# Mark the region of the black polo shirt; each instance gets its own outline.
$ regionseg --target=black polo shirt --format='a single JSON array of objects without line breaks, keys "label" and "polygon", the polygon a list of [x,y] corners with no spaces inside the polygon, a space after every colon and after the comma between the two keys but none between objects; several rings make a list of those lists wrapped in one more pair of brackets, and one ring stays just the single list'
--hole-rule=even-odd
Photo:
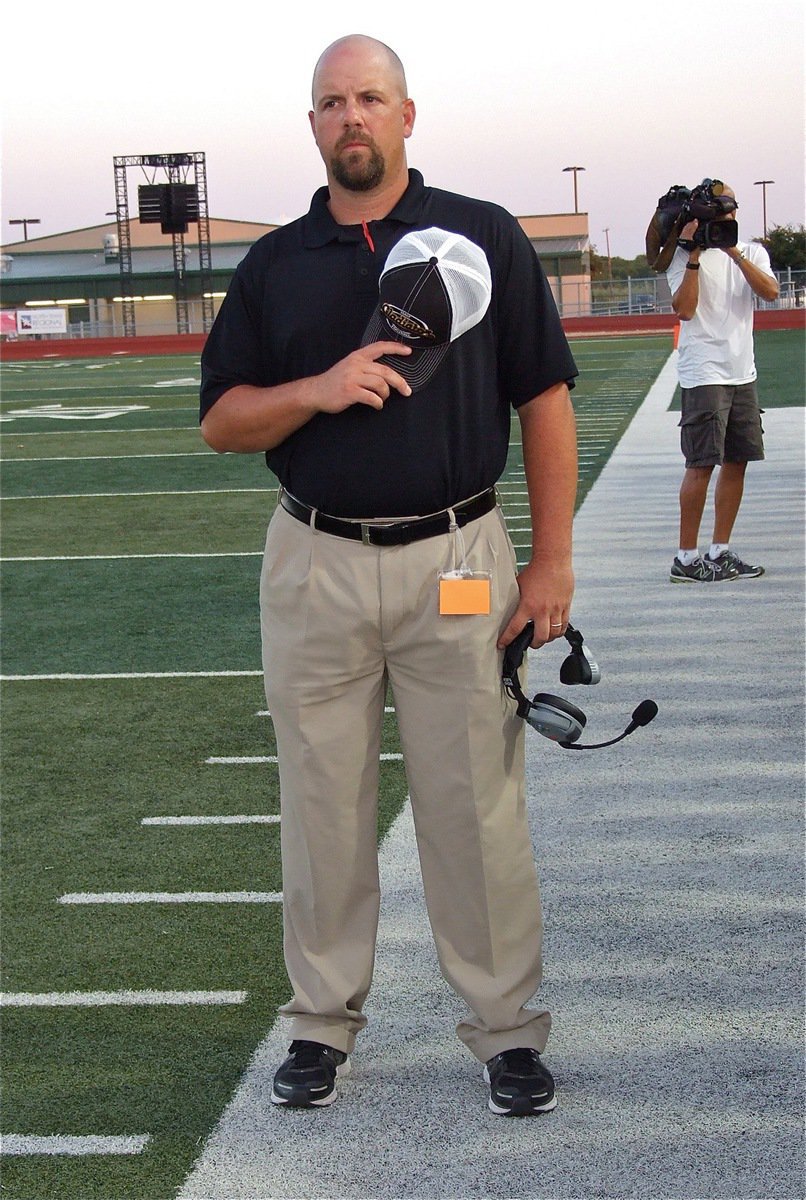
[{"label": "black polo shirt", "polygon": [[484,319],[455,341],[430,382],[407,398],[393,391],[381,411],[357,403],[340,414],[319,413],[266,456],[268,467],[296,498],[328,514],[344,517],[396,517],[436,512],[494,485],[504,470],[508,448],[511,411],[562,380],[572,385],[577,372],[545,277],[534,250],[513,216],[498,206],[425,186],[419,172],[412,170],[408,189],[388,217],[368,224],[369,240],[361,225],[338,226],[327,209],[328,188],[317,190],[307,215],[260,238],[238,267],[202,353],[201,417],[228,389],[240,384],[271,386],[322,373],[359,346],[378,299],[378,279],[390,249],[407,231],[435,226],[462,234],[484,249],[492,272],[492,300]]}]

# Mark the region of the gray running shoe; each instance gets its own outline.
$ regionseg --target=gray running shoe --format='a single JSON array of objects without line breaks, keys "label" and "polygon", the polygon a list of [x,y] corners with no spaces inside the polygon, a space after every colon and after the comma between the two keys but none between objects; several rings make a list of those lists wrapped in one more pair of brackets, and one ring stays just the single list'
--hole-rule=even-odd
[{"label": "gray running shoe", "polygon": [[737,572],[731,567],[712,562],[708,559],[697,556],[690,565],[684,566],[677,557],[674,558],[669,577],[671,582],[693,583],[698,582],[709,583],[730,581],[737,578]]},{"label": "gray running shoe", "polygon": [[709,555],[705,555],[705,562],[719,567],[724,570],[732,568],[736,573],[736,578],[752,578],[762,576],[765,572],[765,567],[758,565],[745,564],[733,551],[725,550],[717,558],[713,559]]}]

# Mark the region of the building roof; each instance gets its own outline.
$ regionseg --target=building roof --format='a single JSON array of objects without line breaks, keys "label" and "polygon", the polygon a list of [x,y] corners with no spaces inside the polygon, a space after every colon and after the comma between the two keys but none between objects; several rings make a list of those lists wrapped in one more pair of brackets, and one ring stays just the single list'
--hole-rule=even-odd
[{"label": "building roof", "polygon": [[[2,283],[44,280],[120,278],[119,257],[107,258],[103,249],[41,253],[10,253],[3,248]],[[170,245],[162,248],[132,249],[132,275],[173,274],[173,251]],[[243,258],[252,244],[252,239],[241,243],[211,244],[211,260],[213,272],[220,271],[231,272]],[[198,246],[186,245],[186,264],[189,271],[199,271]]]},{"label": "building roof", "polygon": [[[73,250],[96,251],[103,248],[106,236],[117,236],[117,225],[115,221],[104,224],[5,244],[0,247],[2,254],[22,255]],[[211,244],[218,245],[233,242],[250,245],[264,234],[277,228],[277,224],[242,221],[219,218],[209,218]],[[162,234],[158,226],[151,224],[141,224],[137,216],[130,220],[130,237],[132,248],[155,248],[166,247],[170,253],[172,242],[171,235]],[[198,246],[198,225],[191,224],[185,237],[185,243],[187,247]]]}]

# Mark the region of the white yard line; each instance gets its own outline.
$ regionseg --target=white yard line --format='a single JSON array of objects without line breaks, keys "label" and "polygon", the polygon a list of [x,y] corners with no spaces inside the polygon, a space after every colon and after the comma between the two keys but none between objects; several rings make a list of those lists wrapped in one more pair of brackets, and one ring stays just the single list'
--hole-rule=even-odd
[{"label": "white yard line", "polygon": [[89,561],[120,561],[150,559],[200,559],[246,557],[262,557],[262,550],[247,552],[228,551],[224,552],[169,552],[122,554],[72,555],[44,556],[16,556],[0,557],[0,563],[23,562],[66,562]]},{"label": "white yard line", "polygon": [[57,1156],[62,1155],[77,1156],[100,1155],[132,1155],[142,1153],[151,1140],[151,1135],[113,1136],[69,1136],[65,1135],[43,1136],[16,1134],[5,1134],[0,1137],[0,1154],[8,1156],[25,1156],[40,1155]]},{"label": "white yard line", "polygon": [[65,905],[128,904],[184,904],[207,903],[245,903],[249,904],[282,903],[282,892],[235,891],[231,892],[136,892],[68,893],[58,898],[58,903]]},{"label": "white yard line", "polygon": [[247,997],[247,992],[242,990],[179,990],[130,990],[80,992],[16,993],[0,993],[0,1007],[94,1007],[117,1006],[215,1005],[243,1004]]},{"label": "white yard line", "polygon": [[253,815],[166,816],[142,818],[141,824],[145,826],[187,826],[191,827],[204,826],[254,824],[272,824],[280,822],[280,816],[273,814],[256,814]]},{"label": "white yard line", "polygon": [[151,679],[206,678],[247,677],[263,676],[262,669],[248,670],[192,671],[154,672],[103,673],[93,674],[70,673],[50,674],[0,675],[0,682],[57,682]]},{"label": "white yard line", "polygon": [[133,460],[159,458],[173,458],[202,456],[209,457],[217,457],[216,452],[209,450],[198,450],[187,452],[166,452],[94,456],[71,455],[67,456],[35,457],[6,457],[2,459],[4,469],[17,463],[79,462],[87,462],[100,461],[105,463],[126,460]]},{"label": "white yard line", "polygon": [[230,488],[183,490],[121,492],[113,493],[78,493],[21,495],[4,497],[4,503],[14,502],[64,500],[80,500],[104,498],[125,498],[179,496],[185,496],[243,494],[272,494],[276,489],[272,486],[259,488]]},{"label": "white yard line", "polygon": [[[206,758],[205,762],[209,765],[243,765],[276,764],[278,760],[277,756],[219,756]],[[399,753],[381,753],[378,761],[402,761],[403,755]]]}]

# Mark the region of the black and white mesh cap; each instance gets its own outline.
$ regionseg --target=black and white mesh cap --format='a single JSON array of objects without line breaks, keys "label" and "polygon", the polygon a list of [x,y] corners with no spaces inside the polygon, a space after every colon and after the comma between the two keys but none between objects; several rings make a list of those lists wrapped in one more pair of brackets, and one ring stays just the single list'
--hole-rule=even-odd
[{"label": "black and white mesh cap", "polygon": [[480,247],[462,235],[432,227],[405,235],[390,251],[379,281],[379,302],[362,339],[362,346],[381,340],[395,340],[412,347],[412,354],[407,356],[388,355],[379,359],[396,369],[415,391],[429,381],[449,350],[450,344],[481,321],[489,306],[492,290],[491,273],[486,256]]}]

